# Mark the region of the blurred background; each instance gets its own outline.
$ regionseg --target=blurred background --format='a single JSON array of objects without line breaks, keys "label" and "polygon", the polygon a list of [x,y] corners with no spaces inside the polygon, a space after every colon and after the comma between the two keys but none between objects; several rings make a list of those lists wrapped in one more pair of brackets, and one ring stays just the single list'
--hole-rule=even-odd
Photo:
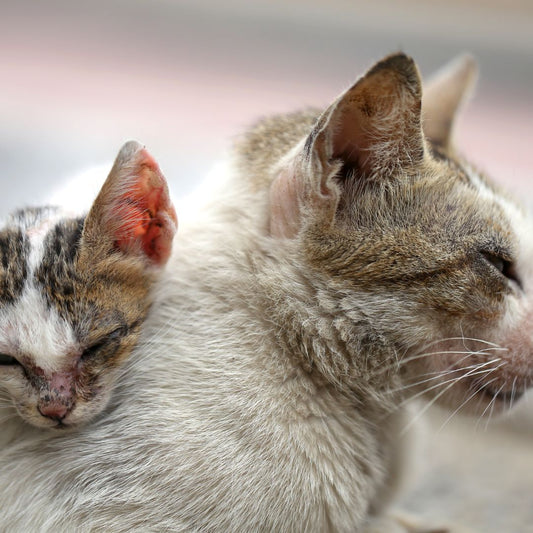
[{"label": "blurred background", "polygon": [[[107,168],[124,141],[133,137],[146,144],[171,182],[172,193],[179,199],[192,190],[244,126],[264,115],[311,105],[325,106],[377,59],[400,48],[415,57],[425,78],[456,55],[468,51],[479,60],[481,75],[475,96],[461,118],[457,132],[458,145],[477,164],[528,202],[533,198],[530,167],[533,132],[533,3],[529,0],[359,1],[349,0],[189,0],[94,0],[0,1],[0,152],[1,174],[0,217],[15,206],[40,203],[69,178],[92,168]],[[518,410],[510,420],[488,426],[434,415],[427,449],[420,454],[428,460],[404,503],[410,509],[463,523],[481,532],[533,532],[533,426],[531,405]]]}]

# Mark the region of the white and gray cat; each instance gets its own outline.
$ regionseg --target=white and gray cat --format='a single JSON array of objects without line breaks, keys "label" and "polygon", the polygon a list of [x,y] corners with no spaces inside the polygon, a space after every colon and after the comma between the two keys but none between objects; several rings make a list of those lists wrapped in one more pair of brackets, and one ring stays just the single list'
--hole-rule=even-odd
[{"label": "white and gray cat", "polygon": [[[122,148],[108,178],[89,213],[73,217],[56,207],[31,208],[17,211],[7,219],[0,229],[0,400],[2,425],[13,433],[24,427],[15,411],[26,422],[40,428],[61,429],[78,427],[92,419],[107,406],[118,370],[134,346],[150,304],[150,290],[158,271],[167,261],[176,227],[176,215],[169,198],[166,182],[155,161],[142,146],[132,140]],[[10,431],[2,431],[3,440]]]},{"label": "white and gray cat", "polygon": [[74,433],[31,433],[0,451],[0,522],[6,530],[153,531],[358,531],[399,532],[428,530],[390,515],[388,509],[401,478],[406,452],[401,435],[410,417],[410,399],[421,394],[480,415],[505,410],[533,381],[533,221],[518,205],[455,153],[450,139],[454,116],[476,73],[471,60],[463,58],[442,72],[424,91],[415,62],[401,53],[382,59],[323,112],[312,110],[268,118],[244,134],[229,160],[189,201],[190,215],[181,214],[182,230],[162,279],[155,285],[155,300],[138,345],[125,363],[110,408],[94,422]]}]

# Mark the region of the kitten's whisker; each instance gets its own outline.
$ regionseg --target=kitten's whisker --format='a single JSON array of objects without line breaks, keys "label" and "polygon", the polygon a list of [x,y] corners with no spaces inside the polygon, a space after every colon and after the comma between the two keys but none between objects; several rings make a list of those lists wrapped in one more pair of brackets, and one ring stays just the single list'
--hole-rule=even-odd
[{"label": "kitten's whisker", "polygon": [[18,417],[16,416],[18,416],[15,412],[8,415],[3,415],[5,416],[0,417],[0,424],[1,424]]}]

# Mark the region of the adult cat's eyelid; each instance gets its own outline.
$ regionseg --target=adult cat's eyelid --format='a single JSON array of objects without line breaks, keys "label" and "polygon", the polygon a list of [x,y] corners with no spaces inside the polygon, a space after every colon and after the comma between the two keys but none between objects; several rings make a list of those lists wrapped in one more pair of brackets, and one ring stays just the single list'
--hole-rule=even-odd
[{"label": "adult cat's eyelid", "polygon": [[486,261],[492,265],[498,272],[511,281],[515,283],[520,287],[522,286],[517,274],[514,264],[510,258],[508,254],[483,251],[482,255]]}]

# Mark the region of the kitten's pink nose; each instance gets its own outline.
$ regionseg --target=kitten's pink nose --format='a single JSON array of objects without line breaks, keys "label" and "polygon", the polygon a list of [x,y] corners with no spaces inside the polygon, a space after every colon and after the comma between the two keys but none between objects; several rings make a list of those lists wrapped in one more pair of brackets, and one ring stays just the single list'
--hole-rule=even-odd
[{"label": "kitten's pink nose", "polygon": [[39,413],[44,416],[54,420],[60,421],[65,417],[69,410],[67,406],[58,402],[50,402],[38,406]]}]

